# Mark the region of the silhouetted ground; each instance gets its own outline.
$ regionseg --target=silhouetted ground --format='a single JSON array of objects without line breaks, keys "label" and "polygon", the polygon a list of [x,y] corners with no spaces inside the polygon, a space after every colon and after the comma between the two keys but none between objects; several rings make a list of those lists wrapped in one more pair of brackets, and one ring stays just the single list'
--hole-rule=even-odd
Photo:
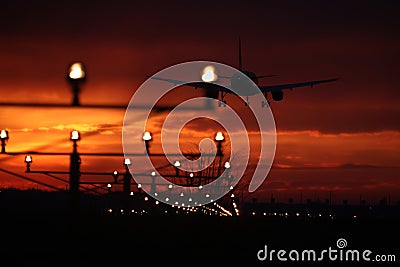
[{"label": "silhouetted ground", "polygon": [[[13,266],[21,265],[52,266],[102,266],[106,264],[130,266],[144,265],[155,266],[160,264],[171,266],[191,266],[195,264],[203,266],[214,266],[219,263],[223,266],[245,264],[241,266],[265,265],[283,265],[276,260],[272,263],[267,261],[261,262],[257,260],[257,252],[266,245],[271,249],[279,250],[306,249],[323,250],[329,247],[336,248],[336,241],[340,238],[347,239],[347,249],[370,250],[377,254],[396,254],[397,264],[400,259],[398,242],[400,221],[397,217],[385,218],[338,218],[334,220],[327,218],[252,216],[226,217],[191,215],[133,215],[125,216],[103,213],[84,213],[75,218],[71,217],[66,209],[28,209],[24,211],[7,210],[1,209],[1,238],[2,248],[0,254],[3,264],[6,260]],[[396,263],[380,263],[380,266],[395,266]],[[323,261],[324,266],[331,262]]]}]

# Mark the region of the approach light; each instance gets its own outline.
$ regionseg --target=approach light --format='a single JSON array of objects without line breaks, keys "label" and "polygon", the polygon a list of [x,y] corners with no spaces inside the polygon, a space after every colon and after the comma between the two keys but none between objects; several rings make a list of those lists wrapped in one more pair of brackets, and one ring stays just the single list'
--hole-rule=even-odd
[{"label": "approach light", "polygon": [[28,156],[25,156],[25,160],[24,160],[26,164],[26,172],[30,172],[30,166],[32,162],[32,157],[30,155],[26,155]]},{"label": "approach light", "polygon": [[81,91],[80,84],[86,80],[86,69],[83,63],[81,62],[75,62],[68,66],[67,75],[67,81],[71,84],[71,88],[73,95],[72,107],[73,106],[80,106],[79,94]]},{"label": "approach light", "polygon": [[225,138],[222,132],[217,132],[215,136],[215,141],[219,142],[224,141],[224,137]]},{"label": "approach light", "polygon": [[174,165],[176,174],[176,176],[179,176],[179,168],[181,165],[182,164],[178,161],[175,161]]},{"label": "approach light", "polygon": [[29,155],[28,154],[25,158],[25,163],[32,163],[32,157]]},{"label": "approach light", "polygon": [[68,71],[68,75],[69,79],[76,80],[82,80],[86,78],[86,71],[85,67],[82,62],[73,62],[69,67]]},{"label": "approach light", "polygon": [[3,140],[7,140],[9,139],[8,132],[8,131],[3,129],[2,131],[1,129],[0,135],[0,139]]},{"label": "approach light", "polygon": [[217,143],[217,154],[218,156],[222,156],[223,152],[222,154],[222,142],[223,142],[225,138],[222,132],[217,132],[215,136],[215,138],[214,138]]},{"label": "approach light", "polygon": [[181,166],[181,165],[180,161],[175,161],[174,166],[177,167],[177,168]]},{"label": "approach light", "polygon": [[144,132],[142,139],[145,141],[151,141],[152,139],[152,134],[150,132],[146,131],[147,132]]},{"label": "approach light", "polygon": [[218,75],[217,75],[214,67],[212,66],[206,66],[203,70],[201,78],[204,82],[212,82],[217,80],[218,79]]},{"label": "approach light", "polygon": [[71,132],[70,139],[72,141],[79,141],[80,139],[80,135],[79,131],[75,130]]},{"label": "approach light", "polygon": [[147,155],[149,153],[149,149],[150,143],[152,140],[152,134],[150,132],[146,131],[143,135],[142,138],[145,143],[146,151]]},{"label": "approach light", "polygon": [[225,162],[224,167],[225,169],[229,169],[231,167],[230,162]]},{"label": "approach light", "polygon": [[130,164],[131,166],[131,160],[129,158],[125,158],[124,163],[124,165],[128,167]]},{"label": "approach light", "polygon": [[118,179],[119,174],[117,170],[115,170],[112,175],[113,175],[114,180],[115,184],[117,181],[117,177]]},{"label": "approach light", "polygon": [[6,145],[6,141],[10,140],[9,139],[8,131],[6,130],[1,130],[0,134],[1,146],[1,153],[6,153],[5,147]]}]

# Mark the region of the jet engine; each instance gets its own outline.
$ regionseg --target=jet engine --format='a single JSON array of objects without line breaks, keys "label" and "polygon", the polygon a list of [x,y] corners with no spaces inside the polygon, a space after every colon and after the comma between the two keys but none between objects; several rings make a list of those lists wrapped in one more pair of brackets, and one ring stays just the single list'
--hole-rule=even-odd
[{"label": "jet engine", "polygon": [[279,101],[283,100],[283,91],[281,90],[277,91],[275,91],[271,92],[273,100],[275,101]]}]

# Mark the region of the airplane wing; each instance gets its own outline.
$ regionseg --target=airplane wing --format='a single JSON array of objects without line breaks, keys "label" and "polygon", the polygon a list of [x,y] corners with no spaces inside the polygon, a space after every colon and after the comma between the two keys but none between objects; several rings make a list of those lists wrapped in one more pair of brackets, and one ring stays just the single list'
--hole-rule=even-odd
[{"label": "airplane wing", "polygon": [[226,87],[216,84],[207,82],[188,82],[180,80],[171,79],[159,77],[156,77],[152,76],[151,79],[165,81],[171,83],[175,85],[182,85],[194,87],[195,89],[199,88],[204,89],[213,89],[219,91],[225,92],[229,92],[231,91],[227,89],[230,87],[226,86]]},{"label": "airplane wing", "polygon": [[259,86],[260,90],[263,92],[269,92],[278,91],[286,89],[290,89],[294,88],[301,87],[311,86],[323,83],[332,82],[338,80],[338,78],[331,78],[333,79],[320,80],[305,82],[289,84],[274,85],[266,86]]}]

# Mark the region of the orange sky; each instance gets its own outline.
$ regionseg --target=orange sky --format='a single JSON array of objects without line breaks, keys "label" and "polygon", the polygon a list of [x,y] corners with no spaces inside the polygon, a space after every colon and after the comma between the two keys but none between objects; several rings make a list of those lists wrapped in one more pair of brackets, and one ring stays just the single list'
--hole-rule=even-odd
[{"label": "orange sky", "polygon": [[[372,203],[390,195],[393,201],[400,201],[399,158],[400,147],[398,69],[400,40],[398,36],[399,24],[393,7],[388,3],[378,6],[340,1],[335,4],[270,4],[257,3],[251,8],[241,2],[219,3],[204,16],[204,5],[170,8],[161,3],[155,6],[124,3],[79,5],[81,12],[70,12],[77,7],[65,3],[21,4],[9,1],[0,20],[1,25],[7,25],[0,30],[0,102],[25,102],[70,103],[72,99],[69,86],[65,79],[66,65],[75,60],[82,60],[88,68],[88,78],[81,95],[81,103],[127,104],[135,90],[150,75],[173,64],[194,60],[212,60],[237,67],[237,36],[241,35],[244,67],[259,74],[277,74],[277,77],[262,79],[262,85],[340,77],[339,81],[310,88],[300,88],[286,92],[282,102],[271,102],[277,128],[277,147],[274,166],[261,188],[249,196],[265,201],[273,194],[279,201],[286,201],[290,197],[297,199],[302,191],[304,198],[325,199],[330,190],[338,202],[345,198],[357,201],[360,194]],[[79,129],[83,135],[78,148],[83,152],[121,152],[121,129],[125,110],[7,107],[1,106],[0,128],[8,129],[11,134],[6,151],[70,151],[69,132],[73,129]],[[111,171],[115,169],[123,170],[121,158],[83,158],[82,170]],[[181,142],[194,141],[214,134],[215,129],[210,128],[204,131],[204,122],[187,126],[181,137]],[[34,158],[33,169],[67,169],[68,161],[43,156]],[[23,157],[0,156],[0,167],[24,174]],[[3,173],[0,177],[0,187],[12,187],[28,188],[37,186]],[[51,183],[64,188],[64,184],[39,175],[28,175],[33,178]],[[183,86],[184,96],[198,96],[202,93]],[[251,104],[260,105],[256,97],[250,99]],[[228,104],[235,101],[228,97]]]}]

